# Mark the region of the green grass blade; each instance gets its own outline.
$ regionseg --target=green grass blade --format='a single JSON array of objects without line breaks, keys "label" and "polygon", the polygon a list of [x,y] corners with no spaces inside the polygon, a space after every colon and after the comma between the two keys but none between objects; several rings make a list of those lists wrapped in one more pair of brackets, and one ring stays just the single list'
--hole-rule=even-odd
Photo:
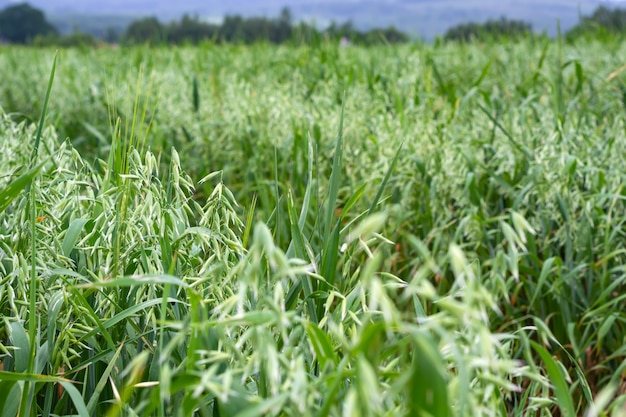
[{"label": "green grass blade", "polygon": [[[307,244],[303,235],[299,227],[293,202],[293,197],[290,190],[287,201],[288,205],[288,211],[293,249],[294,247],[295,256],[303,260],[313,263],[314,261],[309,254],[310,254],[311,250],[307,248]],[[303,289],[307,305],[307,310],[313,323],[317,323],[319,322],[315,306],[311,297],[314,291],[313,285],[309,276],[303,276],[300,281]],[[288,298],[287,305],[294,304]],[[287,298],[297,296],[297,294],[293,295],[289,294]]]},{"label": "green grass blade", "polygon": [[331,233],[325,241],[325,245],[323,251],[323,256],[321,264],[321,275],[327,282],[322,286],[325,291],[335,284],[337,272],[337,267],[339,259],[339,250],[340,220],[338,220],[332,229]]},{"label": "green grass blade", "polygon": [[67,381],[60,381],[59,383],[62,385],[66,393],[68,393],[77,411],[79,416],[84,417],[91,417],[85,405],[84,401],[80,392],[76,388],[73,384]]},{"label": "green grass blade", "polygon": [[307,145],[308,150],[307,165],[307,184],[303,200],[300,214],[298,222],[298,228],[303,232],[306,221],[307,215],[309,212],[310,202],[313,191],[313,166],[315,158],[314,154],[313,143],[310,134],[306,137],[308,138]]},{"label": "green grass blade", "polygon": [[31,153],[30,160],[32,168],[36,163],[44,125],[51,92],[54,80],[56,70],[58,51],[55,53],[51,70],[44,100],[41,114],[37,128],[35,139]]},{"label": "green grass blade", "polygon": [[530,343],[533,348],[540,356],[546,368],[547,373],[557,399],[557,403],[564,417],[572,417],[576,416],[576,413],[573,401],[568,388],[568,385],[557,364],[547,350],[537,343],[531,340]]},{"label": "green grass blade", "polygon": [[29,187],[29,186],[45,164],[45,162],[43,162],[11,182],[4,190],[0,191],[0,213],[2,213],[20,193]]},{"label": "green grass blade", "polygon": [[84,227],[89,221],[85,219],[74,219],[70,225],[67,230],[62,243],[62,252],[64,256],[69,257],[72,250],[73,250]]},{"label": "green grass blade", "polygon": [[113,288],[131,287],[145,285],[151,285],[166,284],[188,288],[189,285],[177,277],[166,274],[151,274],[153,275],[130,276],[117,278],[117,279],[77,285],[76,288],[108,288],[115,287]]},{"label": "green grass blade", "polygon": [[368,213],[372,214],[378,204],[386,186],[390,178],[391,174],[395,168],[401,152],[404,145],[404,142],[400,144],[400,145],[394,156],[391,163],[379,188],[376,195],[369,208]]},{"label": "green grass blade", "polygon": [[22,381],[26,381],[40,383],[50,383],[71,382],[68,380],[63,378],[46,375],[15,372],[0,371],[0,381],[13,381],[17,382]]},{"label": "green grass blade", "polygon": [[346,216],[362,197],[366,189],[368,184],[366,183],[357,189],[346,203],[342,210],[341,214],[341,218],[345,218]]},{"label": "green grass blade", "polygon": [[12,322],[9,327],[12,344],[15,349],[13,354],[14,356],[15,372],[26,372],[28,368],[31,349],[30,341],[23,326],[18,322]]},{"label": "green grass blade", "polygon": [[235,415],[237,417],[254,417],[266,415],[273,410],[277,409],[281,409],[283,405],[288,399],[288,395],[289,394],[285,393],[280,395],[274,396],[267,399],[258,404],[247,406],[244,410],[240,412]]},{"label": "green grass blade", "polygon": [[104,371],[101,375],[97,385],[86,407],[90,415],[94,413],[99,400],[100,396],[106,385],[109,376],[115,367],[117,363],[117,361],[124,346],[123,342],[115,353]]},{"label": "green grass blade", "polygon": [[406,416],[452,416],[449,406],[450,402],[448,396],[444,367],[442,358],[436,346],[430,338],[422,334],[415,337],[413,345],[414,349],[413,356],[413,362],[411,368],[411,378],[408,387],[407,400],[408,404]]},{"label": "green grass blade", "polygon": [[324,226],[324,236],[326,241],[330,234],[334,221],[333,221],[335,212],[338,192],[341,182],[341,174],[343,162],[343,129],[345,105],[345,97],[342,105],[338,132],[336,142],[329,187],[325,221]]},{"label": "green grass blade", "polygon": [[[37,319],[37,289],[38,279],[36,267],[37,267],[37,235],[36,222],[37,214],[34,185],[34,176],[26,189],[29,196],[30,211],[29,224],[30,222],[31,258],[31,273],[29,287],[29,309],[30,313],[28,331],[31,348],[28,364],[28,373],[34,373],[36,363]],[[52,67],[40,118],[37,129],[34,143],[30,158],[30,168],[36,167],[39,147],[41,142],[41,138],[56,69],[58,53],[55,53]],[[30,413],[30,409],[34,392],[34,387],[26,380],[24,387],[20,409],[20,416],[28,416]]]},{"label": "green grass blade", "polygon": [[[108,329],[117,324],[134,316],[138,312],[142,310],[147,309],[155,305],[162,303],[163,299],[161,298],[156,298],[133,306],[127,309],[122,311],[111,318],[107,320],[102,323],[102,329]],[[81,340],[85,340],[101,331],[101,328],[96,328],[82,336]],[[182,301],[170,298],[166,302],[173,303],[181,303]]]},{"label": "green grass blade", "polygon": [[523,153],[526,158],[530,160],[534,159],[533,155],[530,150],[518,142],[499,121],[496,117],[495,117],[484,107],[480,104],[477,104],[478,108],[491,120],[494,124],[505,136],[514,147],[522,153]]},{"label": "green grass blade", "polygon": [[0,379],[0,416],[5,417],[13,417],[18,415],[18,409],[22,392],[20,385],[15,381],[6,381]]},{"label": "green grass blade", "polygon": [[315,323],[306,323],[306,331],[310,342],[320,366],[321,370],[325,368],[326,364],[331,363],[335,366],[337,366],[339,362],[338,356],[336,354],[326,333],[324,333]]},{"label": "green grass blade", "polygon": [[196,114],[199,112],[200,106],[199,89],[197,77],[194,75],[192,82],[192,95],[193,109]]}]

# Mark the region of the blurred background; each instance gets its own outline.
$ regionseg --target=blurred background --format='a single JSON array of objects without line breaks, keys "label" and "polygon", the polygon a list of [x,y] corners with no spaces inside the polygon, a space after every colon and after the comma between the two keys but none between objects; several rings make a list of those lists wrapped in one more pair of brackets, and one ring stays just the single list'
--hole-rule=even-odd
[{"label": "blurred background", "polygon": [[[569,30],[579,22],[582,16],[589,15],[599,7],[611,8],[625,3],[620,1],[580,0],[360,0],[232,0],[228,1],[206,0],[110,0],[106,1],[88,0],[31,0],[29,4],[45,13],[47,18],[62,35],[78,31],[102,38],[108,36],[112,40],[115,32],[121,36],[132,22],[143,17],[155,17],[164,24],[179,19],[186,15],[203,22],[218,24],[227,16],[257,17],[274,18],[287,8],[294,22],[307,22],[322,30],[334,22],[339,25],[348,23],[359,30],[393,26],[412,38],[430,41],[445,34],[451,27],[467,22],[484,22],[488,20],[504,18],[526,22],[531,25],[533,31],[554,36],[557,31],[557,22],[560,22],[563,31]],[[20,3],[14,1],[0,0],[0,9]]]}]

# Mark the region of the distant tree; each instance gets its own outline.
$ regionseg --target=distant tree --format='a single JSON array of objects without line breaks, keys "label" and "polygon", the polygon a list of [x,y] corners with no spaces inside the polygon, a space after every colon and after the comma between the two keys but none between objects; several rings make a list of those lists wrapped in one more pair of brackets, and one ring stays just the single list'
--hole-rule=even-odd
[{"label": "distant tree", "polygon": [[610,31],[624,32],[626,28],[626,9],[616,8],[610,9],[604,6],[599,6],[592,15],[584,19],[588,24],[595,24]]},{"label": "distant tree", "polygon": [[283,7],[280,12],[278,20],[280,24],[285,25],[283,26],[291,27],[293,18],[291,10],[287,7]]},{"label": "distant tree", "polygon": [[497,20],[489,20],[483,23],[477,23],[473,22],[460,24],[448,29],[443,38],[448,41],[461,41],[466,42],[474,40],[484,41],[487,40],[495,40],[503,38],[514,38],[527,36],[532,32],[532,28],[529,23],[519,20],[511,20],[503,17]]},{"label": "distant tree", "polygon": [[610,8],[603,6],[598,6],[590,16],[584,16],[579,23],[566,33],[567,38],[571,40],[581,36],[594,36],[610,34],[622,34],[626,32],[626,9],[618,8]]},{"label": "distant tree", "polygon": [[348,40],[352,43],[361,43],[364,39],[363,33],[356,30],[352,22],[349,20],[341,24],[338,24],[334,21],[328,26],[324,32],[329,38],[337,40],[344,39]]},{"label": "distant tree", "polygon": [[365,42],[366,44],[371,45],[383,43],[395,44],[398,43],[405,43],[410,40],[409,36],[405,33],[400,31],[393,26],[386,29],[373,29],[369,31],[364,34]]},{"label": "distant tree", "polygon": [[42,11],[32,7],[26,3],[21,3],[6,8],[0,11],[0,38],[12,43],[24,44],[32,42],[38,36],[46,36],[58,34],[56,30],[46,19]]},{"label": "distant tree", "polygon": [[118,42],[120,38],[120,34],[116,28],[112,27],[108,27],[105,31],[102,38],[104,41],[110,44],[113,44]]},{"label": "distant tree", "polygon": [[244,18],[238,15],[227,15],[224,19],[220,28],[219,33],[219,37],[220,41],[227,42],[235,42],[233,43],[243,42],[245,38],[244,25]]},{"label": "distant tree", "polygon": [[123,37],[123,42],[127,44],[150,43],[157,43],[180,44],[185,43],[196,44],[204,40],[212,39],[220,42],[250,44],[257,42],[269,42],[277,44],[288,42],[297,42],[309,44],[319,43],[323,38],[329,38],[336,42],[344,39],[356,44],[362,44],[399,43],[408,41],[409,37],[404,33],[393,27],[385,29],[376,29],[366,32],[360,31],[349,21],[340,24],[332,23],[325,31],[321,32],[311,25],[304,22],[294,24],[291,12],[288,8],[283,8],[277,18],[257,17],[245,18],[239,15],[226,15],[221,25],[212,24],[202,21],[196,16],[184,15],[181,20],[172,22],[166,26],[162,25],[156,18],[146,18],[131,23]]},{"label": "distant tree", "polygon": [[300,22],[292,27],[292,37],[295,42],[301,44],[306,44],[311,45],[319,43],[321,38],[320,33],[314,26],[308,23],[304,22]]},{"label": "distant tree", "polygon": [[364,32],[357,29],[350,20],[340,24],[333,22],[322,32],[324,36],[338,42],[345,42],[353,44],[371,45],[387,43],[404,43],[409,41],[410,37],[405,33],[392,26],[385,29],[373,29]]},{"label": "distant tree", "polygon": [[124,43],[133,44],[140,44],[144,43],[159,44],[167,41],[167,32],[165,26],[160,23],[156,17],[149,17],[138,20],[130,24],[123,37]]},{"label": "distant tree", "polygon": [[198,17],[191,17],[187,15],[184,15],[180,22],[174,22],[169,25],[167,29],[167,36],[168,42],[177,44],[188,43],[197,44],[203,40],[212,39],[218,34],[219,26],[200,21]]},{"label": "distant tree", "polygon": [[256,42],[261,41],[270,42],[270,36],[273,26],[272,21],[263,17],[252,17],[243,20],[242,24],[243,40],[247,45]]},{"label": "distant tree", "polygon": [[281,43],[286,42],[292,39],[293,31],[293,19],[291,11],[287,6],[281,10],[279,17],[274,23],[270,37],[272,42],[277,43]]}]

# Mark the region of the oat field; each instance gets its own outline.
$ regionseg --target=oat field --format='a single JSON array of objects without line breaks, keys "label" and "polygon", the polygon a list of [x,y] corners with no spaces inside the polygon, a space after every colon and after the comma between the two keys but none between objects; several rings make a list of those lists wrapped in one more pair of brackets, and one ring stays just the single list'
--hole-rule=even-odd
[{"label": "oat field", "polygon": [[322,43],[307,47],[259,45],[64,50],[0,47],[0,417],[27,416],[626,416],[626,46],[617,40],[565,42],[537,38],[502,44],[425,44],[364,48]]}]

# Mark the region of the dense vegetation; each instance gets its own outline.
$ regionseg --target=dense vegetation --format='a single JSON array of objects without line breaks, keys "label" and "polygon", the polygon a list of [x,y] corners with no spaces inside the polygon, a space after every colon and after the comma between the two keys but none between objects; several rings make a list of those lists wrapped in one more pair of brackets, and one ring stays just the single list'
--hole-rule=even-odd
[{"label": "dense vegetation", "polygon": [[263,415],[340,416],[417,415],[623,415],[626,402],[625,218],[623,161],[626,157],[624,45],[583,39],[573,47],[541,38],[510,43],[422,45],[343,49],[323,41],[312,46],[232,45],[190,47],[71,50],[61,52],[49,101],[43,100],[53,54],[52,50],[6,47],[0,57],[0,108],[0,316],[0,413],[4,415]]}]

